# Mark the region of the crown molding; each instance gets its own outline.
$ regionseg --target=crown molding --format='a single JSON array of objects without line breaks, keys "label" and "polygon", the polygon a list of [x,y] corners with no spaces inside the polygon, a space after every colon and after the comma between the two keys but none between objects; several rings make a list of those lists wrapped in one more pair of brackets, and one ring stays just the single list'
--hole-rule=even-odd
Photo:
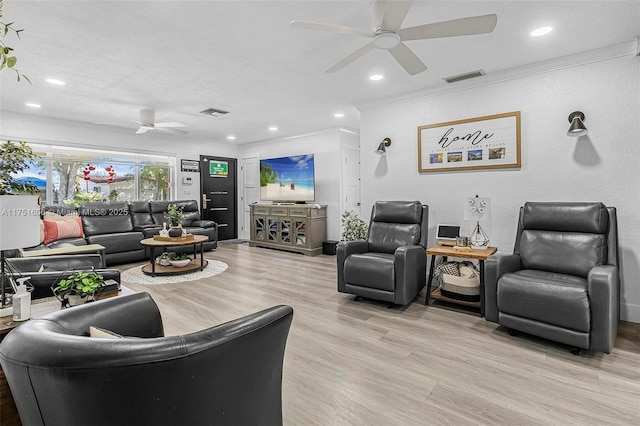
[{"label": "crown molding", "polygon": [[243,148],[248,147],[270,143],[278,141],[285,141],[328,134],[334,133],[335,134],[341,133],[350,135],[359,136],[359,132],[353,129],[341,128],[329,128],[327,129],[323,129],[303,134],[282,137],[278,138],[274,138],[250,142],[237,145]]},{"label": "crown molding", "polygon": [[626,56],[636,56],[639,42],[635,40],[602,48],[582,52],[545,61],[538,62],[491,73],[476,78],[445,85],[440,85],[416,92],[416,91],[378,101],[356,104],[356,108],[360,111],[369,110],[413,101],[426,98],[462,91],[503,82],[580,66],[592,63],[609,60]]}]

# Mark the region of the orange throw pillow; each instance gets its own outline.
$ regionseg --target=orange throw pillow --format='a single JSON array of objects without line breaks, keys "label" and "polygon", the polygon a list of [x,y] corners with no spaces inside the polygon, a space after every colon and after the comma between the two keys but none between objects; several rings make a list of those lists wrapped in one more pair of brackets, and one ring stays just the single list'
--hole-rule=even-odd
[{"label": "orange throw pillow", "polygon": [[80,217],[73,217],[65,220],[55,221],[43,220],[45,234],[44,243],[46,244],[60,239],[78,237],[83,239],[84,236],[81,219]]}]

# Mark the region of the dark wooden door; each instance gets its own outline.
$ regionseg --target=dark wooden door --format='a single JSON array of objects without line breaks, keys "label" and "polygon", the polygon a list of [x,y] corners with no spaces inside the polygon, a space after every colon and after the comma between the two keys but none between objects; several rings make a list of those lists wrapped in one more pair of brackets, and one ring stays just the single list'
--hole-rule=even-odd
[{"label": "dark wooden door", "polygon": [[237,159],[233,158],[206,156],[200,155],[201,170],[200,175],[201,185],[201,209],[203,219],[215,221],[218,225],[218,240],[237,239],[237,227]]}]

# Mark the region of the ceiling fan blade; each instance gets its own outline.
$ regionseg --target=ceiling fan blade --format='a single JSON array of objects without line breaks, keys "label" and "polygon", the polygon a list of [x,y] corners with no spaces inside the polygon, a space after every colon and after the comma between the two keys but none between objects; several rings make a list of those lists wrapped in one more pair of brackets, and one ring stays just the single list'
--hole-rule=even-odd
[{"label": "ceiling fan blade", "polygon": [[156,127],[155,129],[161,131],[177,135],[184,135],[190,133],[186,130],[180,129],[179,128],[165,127],[159,127],[161,128]]},{"label": "ceiling fan blade", "polygon": [[331,73],[339,71],[359,58],[370,51],[374,48],[373,42],[369,42],[340,61],[325,71],[325,73]]},{"label": "ceiling fan blade", "polygon": [[375,35],[373,32],[357,28],[347,27],[328,24],[294,20],[289,24],[293,28],[297,28],[314,30],[360,36],[373,38]]},{"label": "ceiling fan blade", "polygon": [[388,1],[381,25],[382,29],[394,32],[397,32],[407,15],[412,5],[412,0],[399,0],[397,1]]},{"label": "ceiling fan blade", "polygon": [[400,45],[388,50],[391,54],[396,60],[410,75],[414,75],[424,71],[427,69],[426,65],[403,43],[398,44]]},{"label": "ceiling fan blade", "polygon": [[155,123],[154,126],[156,128],[182,128],[187,126],[184,123],[180,122],[162,122],[158,123]]},{"label": "ceiling fan blade", "polygon": [[387,7],[387,0],[375,0],[371,5],[371,26],[374,32],[378,30],[382,27],[382,23]]},{"label": "ceiling fan blade", "polygon": [[403,41],[451,37],[491,33],[497,24],[497,14],[486,15],[464,18],[428,24],[402,29],[397,33]]},{"label": "ceiling fan blade", "polygon": [[146,123],[153,124],[155,121],[155,111],[152,109],[141,109],[140,112],[140,120],[142,123]]},{"label": "ceiling fan blade", "polygon": [[153,129],[153,127],[141,126],[136,132],[136,134],[142,134],[146,133],[151,130]]}]

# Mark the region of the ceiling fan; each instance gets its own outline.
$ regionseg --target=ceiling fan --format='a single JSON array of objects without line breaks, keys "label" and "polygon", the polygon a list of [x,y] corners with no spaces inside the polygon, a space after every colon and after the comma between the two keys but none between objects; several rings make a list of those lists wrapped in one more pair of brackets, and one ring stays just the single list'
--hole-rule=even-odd
[{"label": "ceiling fan", "polygon": [[493,14],[463,18],[427,24],[406,28],[400,28],[411,7],[412,1],[408,0],[391,1],[383,0],[374,0],[371,6],[371,30],[320,23],[293,20],[289,25],[292,27],[361,36],[374,39],[352,53],[325,71],[327,73],[335,72],[340,70],[375,48],[387,50],[410,75],[415,75],[427,69],[426,65],[406,46],[405,41],[483,34],[493,32],[497,22],[497,15]]},{"label": "ceiling fan", "polygon": [[183,135],[188,133],[188,131],[183,129],[186,125],[180,122],[155,122],[155,110],[151,109],[140,109],[140,120],[130,120],[140,125],[139,129],[136,132],[136,134],[143,134],[153,130],[157,130],[169,133]]}]

